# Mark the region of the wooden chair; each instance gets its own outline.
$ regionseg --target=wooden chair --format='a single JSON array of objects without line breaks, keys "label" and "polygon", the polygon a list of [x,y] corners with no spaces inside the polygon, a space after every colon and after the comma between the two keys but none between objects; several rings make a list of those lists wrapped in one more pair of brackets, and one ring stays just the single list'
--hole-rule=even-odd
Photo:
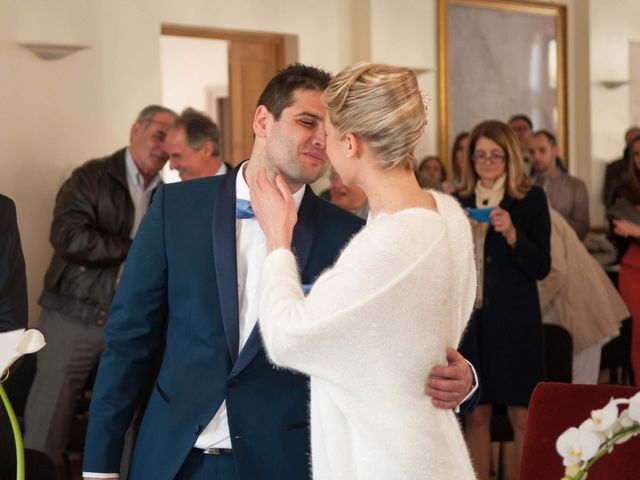
[{"label": "wooden chair", "polygon": [[632,320],[630,317],[623,321],[620,330],[620,335],[603,346],[601,356],[600,369],[609,369],[609,383],[613,384],[634,385],[633,381],[634,377],[631,362],[631,342]]},{"label": "wooden chair", "polygon": [[[541,382],[535,389],[530,402],[519,474],[519,480],[560,479],[564,474],[562,458],[556,451],[555,444],[558,436],[570,427],[577,427],[590,416],[591,411],[604,407],[611,398],[628,398],[640,391],[638,388],[618,385],[578,385],[559,383]],[[589,472],[588,480],[633,479],[640,478],[640,438],[636,437],[623,444],[615,446],[613,453],[606,455],[595,464]]]}]

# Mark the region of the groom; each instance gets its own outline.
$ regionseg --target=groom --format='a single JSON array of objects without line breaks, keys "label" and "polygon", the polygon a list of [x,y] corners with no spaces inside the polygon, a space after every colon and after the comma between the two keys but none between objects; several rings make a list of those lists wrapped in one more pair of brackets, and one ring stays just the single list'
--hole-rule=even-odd
[{"label": "groom", "polygon": [[[162,362],[141,426],[131,464],[130,479],[181,479],[302,480],[309,479],[308,378],[273,366],[267,361],[257,326],[259,272],[266,253],[263,234],[252,215],[247,181],[261,168],[280,173],[288,183],[299,207],[292,247],[298,259],[302,284],[309,284],[336,259],[342,247],[362,227],[362,220],[316,197],[307,185],[320,177],[328,165],[325,149],[324,107],[319,99],[330,78],[326,71],[295,64],[274,76],[260,97],[253,124],[255,139],[250,159],[222,177],[212,177],[160,187],[133,243],[105,330],[106,345],[93,394],[83,468],[85,478],[109,478],[109,473],[118,471],[124,434],[129,424],[136,401],[151,372],[154,354],[164,347]],[[457,405],[471,389],[469,368],[457,352],[449,352],[450,366],[434,369],[429,381],[434,402],[445,409]]]}]

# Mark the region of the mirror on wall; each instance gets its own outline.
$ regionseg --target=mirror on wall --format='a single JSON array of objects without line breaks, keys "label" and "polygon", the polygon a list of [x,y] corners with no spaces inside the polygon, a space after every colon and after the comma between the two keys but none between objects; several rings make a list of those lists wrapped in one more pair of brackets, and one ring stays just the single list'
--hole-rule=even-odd
[{"label": "mirror on wall", "polygon": [[443,159],[449,158],[453,140],[459,132],[469,131],[482,120],[493,119],[506,121],[515,114],[525,114],[531,118],[535,130],[546,129],[556,134],[562,158],[567,162],[566,77],[565,54],[566,46],[566,12],[563,6],[517,1],[493,0],[439,0],[439,45],[440,151]]}]

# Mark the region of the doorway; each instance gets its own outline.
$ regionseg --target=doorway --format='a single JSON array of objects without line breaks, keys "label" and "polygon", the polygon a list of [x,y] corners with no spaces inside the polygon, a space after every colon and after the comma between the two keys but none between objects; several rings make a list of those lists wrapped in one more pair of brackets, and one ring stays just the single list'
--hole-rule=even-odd
[{"label": "doorway", "polygon": [[[224,161],[229,162],[230,146],[228,107],[229,88],[228,59],[228,42],[224,40],[161,35],[160,41],[162,98],[162,104],[178,113],[189,107],[205,113],[218,125],[221,131],[221,156]],[[180,180],[178,172],[170,169],[168,162],[163,169],[162,175],[165,183],[172,183]]]}]

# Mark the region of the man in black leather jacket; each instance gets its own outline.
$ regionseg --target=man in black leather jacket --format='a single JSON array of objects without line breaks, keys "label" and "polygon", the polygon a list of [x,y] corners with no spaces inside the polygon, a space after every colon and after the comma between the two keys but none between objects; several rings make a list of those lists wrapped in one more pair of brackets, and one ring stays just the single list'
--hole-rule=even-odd
[{"label": "man in black leather jacket", "polygon": [[91,160],[76,169],[62,186],[56,198],[50,240],[54,248],[54,254],[45,277],[45,286],[38,302],[43,308],[39,326],[46,338],[47,346],[38,353],[38,368],[25,410],[25,446],[42,451],[58,462],[66,447],[76,399],[89,374],[96,364],[104,348],[102,328],[107,319],[108,311],[131,241],[148,206],[154,189],[161,181],[158,173],[168,158],[164,146],[165,136],[176,118],[175,113],[163,107],[152,105],[142,110],[131,128],[129,146],[105,158]]}]

